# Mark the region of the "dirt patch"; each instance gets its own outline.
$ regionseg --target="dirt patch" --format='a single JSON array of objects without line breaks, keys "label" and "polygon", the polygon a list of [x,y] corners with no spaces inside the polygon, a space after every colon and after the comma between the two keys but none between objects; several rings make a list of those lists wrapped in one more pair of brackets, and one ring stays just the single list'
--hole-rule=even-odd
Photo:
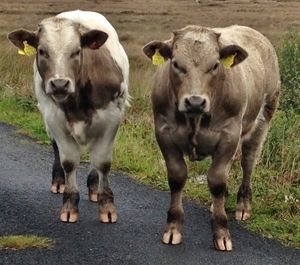
[{"label": "dirt patch", "polygon": [[21,1],[1,1],[0,6],[0,34],[4,37],[8,31],[21,27],[25,27],[31,29],[36,29],[36,26],[42,19],[63,11],[77,9],[98,11],[106,16],[118,31],[119,35],[124,36],[122,39],[128,52],[131,57],[138,57],[142,56],[140,47],[150,40],[155,39],[168,39],[171,31],[189,24],[198,24],[213,27],[221,27],[236,24],[246,25],[254,28],[260,31],[268,37],[276,46],[279,45],[282,35],[287,31],[289,27],[293,27],[299,30],[300,26],[299,13],[300,15],[300,1],[292,1],[256,0],[241,1],[227,0],[220,1],[210,0],[167,0],[163,1],[157,0],[150,0],[146,1],[138,0],[134,1],[126,0],[107,0],[81,1],[77,0],[57,1],[44,0],[38,1],[31,0]]}]

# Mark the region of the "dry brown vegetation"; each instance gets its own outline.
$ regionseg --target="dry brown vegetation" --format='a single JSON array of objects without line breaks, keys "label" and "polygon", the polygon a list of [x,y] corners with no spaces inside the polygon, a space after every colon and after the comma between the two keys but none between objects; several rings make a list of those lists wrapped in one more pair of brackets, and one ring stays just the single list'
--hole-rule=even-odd
[{"label": "dry brown vegetation", "polygon": [[92,0],[88,1],[70,0],[65,1],[41,0],[24,0],[14,1],[2,0],[0,4],[0,31],[2,36],[5,36],[8,31],[20,27],[26,27],[30,29],[35,29],[40,20],[46,17],[51,16],[63,11],[77,9],[98,11],[105,15],[115,27],[119,33],[121,40],[125,43],[126,49],[131,57],[140,56],[141,46],[151,39],[165,39],[169,37],[171,31],[189,24],[199,24],[205,26],[221,27],[236,24],[246,25],[254,28],[260,31],[270,38],[273,43],[277,44],[282,34],[288,27],[292,26],[299,30],[300,26],[299,13],[300,15],[300,4],[298,0],[290,1],[258,0],[244,0],[240,1],[230,0],[214,1],[216,0],[199,0],[198,3],[194,0],[134,0]]}]

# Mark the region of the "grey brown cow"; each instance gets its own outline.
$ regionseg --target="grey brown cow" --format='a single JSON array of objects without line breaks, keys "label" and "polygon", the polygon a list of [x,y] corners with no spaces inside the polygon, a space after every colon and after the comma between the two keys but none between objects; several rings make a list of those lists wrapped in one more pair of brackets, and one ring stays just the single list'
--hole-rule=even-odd
[{"label": "grey brown cow", "polygon": [[[37,50],[34,65],[34,72],[35,92],[47,131],[52,140],[55,157],[53,168],[53,175],[51,191],[55,193],[63,193],[63,204],[60,215],[60,220],[64,222],[76,222],[78,218],[79,191],[76,182],[76,170],[80,162],[80,145],[86,145],[90,154],[92,169],[88,177],[87,185],[89,190],[89,200],[99,203],[99,218],[101,222],[116,222],[117,216],[112,192],[109,185],[108,174],[111,165],[112,147],[118,128],[123,118],[125,106],[128,100],[128,89],[129,65],[127,56],[112,25],[100,14],[93,12],[77,10],[63,13],[51,18],[45,19],[40,23],[36,32],[21,30],[14,31],[8,35],[9,40],[20,49],[22,54],[30,54],[32,50]],[[29,47],[29,52],[25,49]]]},{"label": "grey brown cow", "polygon": [[228,223],[224,205],[227,188],[227,180],[232,161],[240,142],[242,154],[241,164],[243,172],[243,179],[237,195],[236,220],[247,220],[250,216],[251,208],[250,204],[251,196],[250,177],[269,127],[270,121],[277,107],[280,87],[280,81],[277,57],[271,44],[262,34],[250,28],[241,26],[233,26],[225,28],[207,28],[199,26],[188,26],[174,32],[172,38],[166,41],[152,41],[143,48],[144,53],[150,58],[159,55],[163,57],[166,62],[157,70],[153,87],[152,98],[156,138],[166,163],[169,184],[171,192],[171,203],[168,211],[167,222],[162,241],[168,244],[179,244],[182,240],[182,228],[184,217],[182,202],[182,191],[187,178],[187,168],[184,158],[185,154],[192,160],[201,160],[208,156],[212,156],[212,162],[207,176],[209,189],[212,195],[212,216],[211,220],[214,246],[218,250],[232,250],[232,243],[228,227]]}]

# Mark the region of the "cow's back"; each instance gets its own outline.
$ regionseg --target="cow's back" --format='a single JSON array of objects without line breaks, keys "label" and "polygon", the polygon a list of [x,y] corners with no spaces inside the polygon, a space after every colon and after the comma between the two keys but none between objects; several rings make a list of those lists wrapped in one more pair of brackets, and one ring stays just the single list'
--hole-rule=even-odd
[{"label": "cow's back", "polygon": [[232,44],[236,44],[240,46],[248,52],[248,57],[240,66],[241,68],[245,68],[250,71],[246,74],[254,75],[255,79],[265,78],[264,82],[259,85],[262,85],[266,88],[265,92],[268,93],[272,92],[267,89],[273,89],[278,86],[279,80],[279,70],[276,53],[274,48],[267,38],[257,31],[251,28],[243,26],[234,25],[229,27],[223,28],[218,28],[214,29],[218,32],[221,33],[220,42],[224,46]]},{"label": "cow's back", "polygon": [[252,122],[257,116],[263,102],[266,97],[272,97],[278,94],[280,87],[280,79],[278,62],[276,53],[274,48],[267,38],[257,31],[251,28],[243,26],[234,25],[226,28],[215,28],[214,30],[222,34],[221,35],[219,40],[222,46],[234,44],[238,45],[247,51],[248,55],[247,59],[237,66],[232,69],[234,75],[238,74],[241,85],[241,89],[245,89],[245,96],[247,96],[247,106],[244,117],[244,123]]}]

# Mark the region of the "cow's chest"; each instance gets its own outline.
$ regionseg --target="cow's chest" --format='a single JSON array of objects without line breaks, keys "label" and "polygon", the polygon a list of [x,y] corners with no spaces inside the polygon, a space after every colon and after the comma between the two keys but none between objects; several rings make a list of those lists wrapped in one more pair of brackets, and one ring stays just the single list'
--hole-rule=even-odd
[{"label": "cow's chest", "polygon": [[78,143],[82,145],[87,143],[87,137],[89,129],[89,125],[84,121],[78,121],[74,122],[68,122],[67,124],[68,130],[69,130],[71,135],[75,140]]},{"label": "cow's chest", "polygon": [[188,155],[191,160],[201,160],[208,156],[213,154],[220,139],[222,134],[220,131],[216,131],[210,128],[203,128],[199,130],[195,130],[189,127],[185,126],[178,126],[177,129],[170,133],[170,135],[173,141],[184,153]]},{"label": "cow's chest", "polygon": [[105,138],[106,137],[111,138],[111,134],[114,134],[122,119],[123,115],[123,110],[118,108],[111,103],[107,108],[103,109],[99,109],[94,112],[91,117],[88,121],[77,121],[67,122],[67,126],[71,136],[73,137],[78,144],[82,145],[86,145],[92,142],[96,141],[101,138]]}]

